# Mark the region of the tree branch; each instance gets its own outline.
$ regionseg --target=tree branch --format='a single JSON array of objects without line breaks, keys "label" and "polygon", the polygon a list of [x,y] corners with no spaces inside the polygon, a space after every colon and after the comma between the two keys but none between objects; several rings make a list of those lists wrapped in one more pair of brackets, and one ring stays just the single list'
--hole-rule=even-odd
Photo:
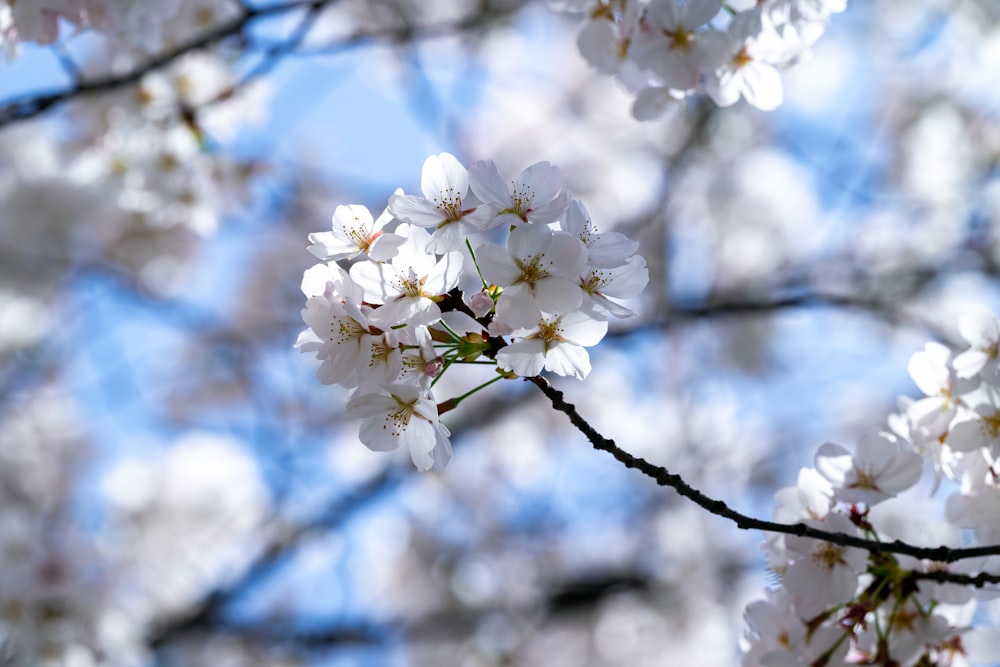
[{"label": "tree branch", "polygon": [[[816,539],[843,546],[863,549],[871,553],[892,553],[946,563],[977,557],[1000,555],[1000,544],[968,548],[954,548],[943,546],[929,548],[915,546],[902,541],[882,542],[815,528],[802,523],[784,524],[754,518],[729,508],[724,502],[709,497],[685,482],[682,477],[619,448],[614,441],[601,435],[576,411],[575,406],[565,401],[563,393],[555,388],[542,376],[525,379],[536,385],[550,400],[554,409],[567,415],[574,427],[584,434],[596,449],[607,452],[628,468],[637,470],[662,486],[667,486],[712,514],[728,519],[744,530],[752,529]],[[949,573],[927,573],[917,578],[972,585],[980,587],[987,583],[1000,583],[1000,575],[982,573],[974,577]]]}]

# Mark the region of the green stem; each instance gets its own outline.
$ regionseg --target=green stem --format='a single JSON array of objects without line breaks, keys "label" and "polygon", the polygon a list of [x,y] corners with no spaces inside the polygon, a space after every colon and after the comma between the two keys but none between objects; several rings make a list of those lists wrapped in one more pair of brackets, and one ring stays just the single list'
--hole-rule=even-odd
[{"label": "green stem", "polygon": [[496,382],[503,379],[503,376],[497,376],[461,395],[447,400],[437,405],[439,415],[451,410],[458,406],[461,402],[471,395],[482,389],[483,389]]},{"label": "green stem", "polygon": [[484,291],[488,289],[488,284],[483,276],[474,251],[471,245],[471,241],[466,237],[465,243],[469,251],[472,258],[478,274],[482,283]]}]

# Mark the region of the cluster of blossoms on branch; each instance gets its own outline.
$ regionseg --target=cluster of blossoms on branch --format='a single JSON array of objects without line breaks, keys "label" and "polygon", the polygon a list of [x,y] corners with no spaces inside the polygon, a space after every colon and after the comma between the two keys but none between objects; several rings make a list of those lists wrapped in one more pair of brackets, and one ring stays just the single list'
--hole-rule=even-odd
[{"label": "cluster of blossoms on branch", "polygon": [[823,33],[830,14],[845,10],[847,0],[750,0],[727,2],[720,0],[548,0],[555,10],[587,14],[586,20],[577,40],[581,53],[598,71],[615,76],[636,96],[632,114],[639,120],[654,119],[692,94],[708,94],[719,106],[730,106],[742,98],[757,108],[770,111],[782,104],[783,92],[780,71],[808,55],[812,46]]},{"label": "cluster of blossoms on branch", "polygon": [[[778,491],[776,519],[880,541],[900,539],[933,547],[944,541],[955,547],[1000,543],[1000,319],[990,311],[977,310],[962,318],[959,328],[969,347],[958,352],[933,341],[911,357],[909,374],[926,396],[920,400],[900,399],[901,411],[890,417],[887,428],[862,436],[852,452],[836,444],[822,444],[815,456],[815,467],[800,470],[797,486]],[[968,559],[949,564],[886,554],[871,554],[863,550],[804,537],[772,536],[765,544],[769,567],[780,576],[781,585],[747,608],[747,649],[743,663],[746,667],[772,665],[941,665],[994,664],[1000,657],[1000,637],[983,627],[970,628],[978,602],[998,596],[997,592],[915,578],[914,574],[941,571],[965,574],[999,571],[992,559]],[[935,490],[945,478],[957,483],[958,491],[948,498],[943,522],[922,515],[918,535],[900,534],[890,511],[881,511],[890,499],[915,488],[926,470]],[[974,545],[962,541],[960,530],[974,537]]]},{"label": "cluster of blossoms on branch", "polygon": [[[337,206],[330,231],[311,234],[309,252],[325,262],[306,270],[301,287],[308,300],[302,314],[307,326],[295,344],[304,352],[314,352],[322,362],[317,375],[322,382],[353,389],[347,412],[361,419],[361,441],[374,451],[388,451],[406,445],[418,470],[444,466],[451,457],[449,433],[438,417],[478,390],[502,378],[533,377],[546,371],[583,380],[591,370],[587,349],[605,337],[609,318],[635,315],[621,301],[638,295],[649,280],[644,258],[636,254],[639,244],[618,233],[598,233],[583,205],[562,187],[559,169],[547,162],[535,163],[508,182],[492,161],[478,161],[464,168],[454,156],[444,153],[429,157],[423,165],[420,196],[396,191],[378,218],[361,205]],[[437,403],[431,391],[442,374],[454,364],[496,365],[496,376],[463,395]]]}]

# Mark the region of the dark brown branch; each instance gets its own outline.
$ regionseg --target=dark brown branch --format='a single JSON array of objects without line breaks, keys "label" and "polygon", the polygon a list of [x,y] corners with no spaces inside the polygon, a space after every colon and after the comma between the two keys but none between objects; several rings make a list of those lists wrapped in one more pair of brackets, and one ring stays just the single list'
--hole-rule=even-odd
[{"label": "dark brown branch", "polygon": [[[843,546],[863,549],[871,553],[893,553],[939,562],[948,563],[970,558],[994,555],[1000,555],[1000,544],[968,548],[954,548],[943,546],[928,548],[911,545],[900,540],[881,542],[815,528],[802,523],[785,524],[753,518],[730,508],[723,502],[707,496],[684,481],[682,477],[619,448],[613,440],[604,437],[582,418],[573,405],[565,401],[563,393],[555,388],[543,377],[526,378],[538,387],[550,400],[554,409],[567,415],[574,427],[584,434],[595,448],[609,453],[628,468],[637,470],[662,486],[667,486],[712,514],[731,520],[741,529],[785,534],[816,539]],[[950,573],[928,574],[919,578],[980,586],[989,583],[1000,583],[1000,576],[982,573],[974,577]]]}]

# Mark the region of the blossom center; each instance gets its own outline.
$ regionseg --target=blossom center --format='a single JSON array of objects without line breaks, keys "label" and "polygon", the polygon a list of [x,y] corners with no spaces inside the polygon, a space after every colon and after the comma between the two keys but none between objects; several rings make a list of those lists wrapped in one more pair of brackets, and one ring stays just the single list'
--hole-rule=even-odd
[{"label": "blossom center", "polygon": [[981,419],[981,428],[984,435],[994,440],[1000,437],[1000,412],[996,412],[992,415],[988,416],[983,416]]},{"label": "blossom center", "polygon": [[437,208],[445,214],[445,222],[456,222],[462,219],[464,212],[462,208],[462,201],[461,196],[457,194],[454,188],[448,188],[439,198],[434,196],[433,201]]},{"label": "blossom center", "polygon": [[754,58],[749,53],[748,47],[745,44],[738,53],[732,58],[732,65],[738,70],[753,62]]},{"label": "blossom center", "polygon": [[837,565],[845,563],[842,557],[843,548],[835,544],[823,543],[812,555],[813,561],[820,567],[829,571],[834,569]]},{"label": "blossom center", "polygon": [[600,288],[604,287],[607,283],[607,277],[605,273],[600,271],[595,270],[588,274],[587,277],[581,280],[581,288],[590,295],[593,295],[598,292]]},{"label": "blossom center", "polygon": [[679,50],[687,52],[693,48],[695,39],[694,32],[681,25],[672,31],[666,29],[664,33],[669,39],[668,50]]},{"label": "blossom center", "polygon": [[392,437],[398,437],[404,432],[408,425],[411,418],[415,412],[414,407],[414,402],[405,403],[393,395],[398,407],[395,411],[387,413],[382,428],[389,431]]},{"label": "blossom center", "polygon": [[846,487],[851,488],[856,488],[876,491],[880,490],[876,482],[876,474],[865,470],[858,469],[856,472],[857,480]]},{"label": "blossom center", "polygon": [[339,344],[358,339],[362,336],[367,334],[368,332],[362,325],[352,318],[334,318],[331,323],[329,341]]},{"label": "blossom center", "polygon": [[516,260],[521,272],[521,276],[517,282],[525,282],[532,286],[539,281],[551,275],[542,266],[542,260],[543,254],[536,257],[532,257],[524,261]]}]

